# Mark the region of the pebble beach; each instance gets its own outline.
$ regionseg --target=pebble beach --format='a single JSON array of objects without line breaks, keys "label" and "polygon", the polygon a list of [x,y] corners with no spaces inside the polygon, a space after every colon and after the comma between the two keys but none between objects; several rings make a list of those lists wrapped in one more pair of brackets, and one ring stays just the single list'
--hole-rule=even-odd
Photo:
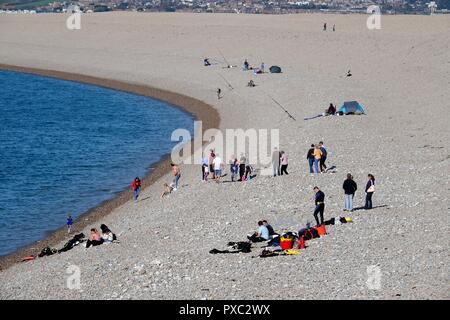
[{"label": "pebble beach", "polygon": [[[0,67],[100,85],[165,100],[193,113],[203,124],[203,128],[234,129],[280,129],[280,148],[289,155],[288,176],[273,177],[260,174],[246,183],[229,183],[229,175],[223,178],[224,183],[202,182],[200,165],[181,165],[180,189],[164,198],[160,197],[164,183],[172,180],[168,158],[145,180],[139,203],[133,203],[129,189],[118,198],[95,209],[96,214],[82,216],[75,229],[89,235],[89,229],[105,222],[117,235],[121,242],[89,248],[78,246],[67,252],[26,262],[17,262],[18,256],[7,257],[0,273],[0,299],[278,299],[281,293],[285,299],[448,299],[450,152],[449,111],[450,57],[450,19],[445,16],[383,16],[381,30],[367,30],[365,15],[304,14],[292,15],[173,14],[162,13],[113,12],[82,15],[82,30],[65,29],[65,14],[0,16]],[[251,253],[210,255],[211,248],[226,249],[228,241],[246,241],[246,235],[256,229],[258,220],[266,219],[278,231],[297,231],[313,219],[313,186],[319,186],[326,196],[325,219],[348,215],[354,222],[328,227],[328,235],[307,242],[308,247],[298,255],[258,258],[264,244],[254,244]],[[376,175],[375,209],[343,212],[344,198],[342,184],[348,172],[352,173],[358,186],[353,206],[364,205],[364,188],[368,172]],[[336,168],[329,173],[311,176],[306,158],[309,145],[323,140],[328,150],[328,165]],[[323,117],[306,121],[302,119],[324,112],[330,102],[338,105],[355,99],[365,106],[368,115]],[[245,58],[253,65],[281,66],[283,73],[254,75],[240,68]],[[70,265],[80,269],[80,289],[68,289],[67,282]],[[60,248],[69,238],[61,233],[34,245],[36,250],[47,244]],[[369,286],[372,268],[379,270],[380,281],[377,289]],[[274,102],[272,96],[296,119],[289,118]],[[323,22],[336,26],[336,31],[322,31]],[[225,68],[223,56],[237,68]],[[213,62],[213,66],[203,67],[205,56]],[[217,100],[216,89],[221,87],[223,97]],[[246,87],[248,80],[254,80],[256,88]]]}]

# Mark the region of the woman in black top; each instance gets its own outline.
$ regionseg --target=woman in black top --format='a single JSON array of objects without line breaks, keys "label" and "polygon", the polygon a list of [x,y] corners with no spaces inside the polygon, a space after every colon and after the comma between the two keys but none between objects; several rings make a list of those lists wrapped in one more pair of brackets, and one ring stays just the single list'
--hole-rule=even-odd
[{"label": "woman in black top", "polygon": [[375,190],[375,186],[374,188],[375,183],[375,179],[373,175],[369,173],[368,177],[369,179],[366,185],[365,191],[366,193],[365,209],[367,210],[372,209],[372,197]]},{"label": "woman in black top", "polygon": [[312,174],[314,174],[313,166],[314,164],[314,150],[315,146],[316,145],[312,144],[310,149],[309,149],[307,154],[307,158],[309,165],[311,175]]}]

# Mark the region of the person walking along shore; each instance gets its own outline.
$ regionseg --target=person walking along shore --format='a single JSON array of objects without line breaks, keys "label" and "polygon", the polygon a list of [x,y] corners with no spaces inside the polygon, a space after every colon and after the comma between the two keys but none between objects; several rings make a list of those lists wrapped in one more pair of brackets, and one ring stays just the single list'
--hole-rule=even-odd
[{"label": "person walking along shore", "polygon": [[137,201],[140,193],[141,185],[141,181],[139,177],[137,177],[133,180],[132,184],[133,194],[133,198],[136,203]]}]

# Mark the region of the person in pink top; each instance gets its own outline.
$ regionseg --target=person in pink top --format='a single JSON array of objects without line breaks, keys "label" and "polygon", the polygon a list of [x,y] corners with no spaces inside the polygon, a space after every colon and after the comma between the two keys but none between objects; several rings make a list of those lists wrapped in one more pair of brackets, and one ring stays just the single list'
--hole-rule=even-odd
[{"label": "person in pink top", "polygon": [[281,151],[281,163],[280,161],[281,167],[281,174],[282,176],[284,172],[287,176],[288,174],[287,170],[288,164],[288,158],[287,154],[283,151]]},{"label": "person in pink top", "polygon": [[91,228],[91,233],[89,238],[86,243],[86,248],[88,248],[91,246],[95,246],[100,245],[103,243],[103,239],[97,229],[93,228],[92,230]]}]

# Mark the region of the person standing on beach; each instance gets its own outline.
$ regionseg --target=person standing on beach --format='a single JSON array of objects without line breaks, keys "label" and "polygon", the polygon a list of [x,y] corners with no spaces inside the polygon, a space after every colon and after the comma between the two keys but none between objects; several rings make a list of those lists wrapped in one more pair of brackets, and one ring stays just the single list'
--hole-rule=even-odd
[{"label": "person standing on beach", "polygon": [[336,29],[335,28],[335,24],[333,24],[333,31],[334,33]]},{"label": "person standing on beach", "polygon": [[372,199],[373,194],[375,191],[375,179],[373,175],[372,174],[368,174],[368,182],[367,182],[365,190],[366,194],[365,206],[364,208],[365,210],[369,210],[373,208]]},{"label": "person standing on beach", "polygon": [[173,190],[175,191],[179,188],[178,187],[179,180],[181,176],[181,171],[178,165],[177,165],[171,162],[172,172],[174,176],[174,181],[173,179],[174,186]]},{"label": "person standing on beach", "polygon": [[319,145],[315,145],[314,150],[314,161],[315,173],[318,174],[319,174],[319,163],[322,157],[322,153]]},{"label": "person standing on beach", "polygon": [[234,182],[235,180],[235,178],[238,174],[239,169],[238,166],[238,162],[237,158],[233,155],[230,160],[229,165],[230,163],[231,181]]},{"label": "person standing on beach", "polygon": [[352,176],[349,172],[347,175],[347,179],[344,181],[343,185],[345,201],[344,202],[344,211],[353,211],[353,199],[354,195],[357,190],[357,185]]},{"label": "person standing on beach", "polygon": [[284,174],[288,175],[287,169],[288,165],[288,158],[287,154],[283,151],[280,152],[281,156],[280,162],[281,166],[280,174],[282,175]]},{"label": "person standing on beach", "polygon": [[273,172],[272,170],[273,176],[274,177],[276,177],[278,175],[280,175],[280,152],[277,150],[279,149],[275,147],[272,154],[272,166]]},{"label": "person standing on beach", "polygon": [[217,96],[219,100],[221,97],[221,90],[219,87],[217,90]]},{"label": "person standing on beach", "polygon": [[220,158],[218,153],[217,153],[213,161],[215,178],[215,180],[218,184],[220,181],[220,180],[222,173],[222,168],[223,164],[222,163],[222,159]]},{"label": "person standing on beach", "polygon": [[239,175],[240,177],[238,181],[243,181],[245,179],[246,169],[246,157],[242,153],[241,156],[239,162]]},{"label": "person standing on beach", "polygon": [[327,167],[325,163],[325,162],[327,158],[327,150],[324,146],[322,141],[319,142],[319,147],[322,154],[321,153],[320,164],[320,169],[321,173],[325,172],[327,171]]},{"label": "person standing on beach", "polygon": [[209,161],[208,157],[202,157],[201,163],[202,169],[202,181],[205,181],[206,177],[205,176],[205,167],[206,169],[209,165]]},{"label": "person standing on beach", "polygon": [[69,234],[71,231],[72,226],[73,224],[73,220],[71,214],[69,214],[67,220],[67,229]]},{"label": "person standing on beach", "polygon": [[[325,194],[318,188],[320,187],[315,186],[313,190],[314,190],[315,194],[315,206],[314,217],[318,226],[322,225],[324,222],[324,212],[325,204],[324,202],[325,198]],[[320,215],[320,221],[318,216],[318,215]]]},{"label": "person standing on beach", "polygon": [[264,73],[265,71],[265,66],[264,62],[262,62],[260,68],[261,73]]},{"label": "person standing on beach", "polygon": [[313,167],[314,163],[314,151],[315,149],[314,144],[311,144],[311,146],[307,153],[307,158],[309,165],[310,170],[310,174],[313,175],[314,173]]},{"label": "person standing on beach", "polygon": [[209,171],[213,174],[212,179],[215,179],[214,167],[213,162],[216,155],[215,154],[213,149],[211,149],[210,151],[209,160],[208,158],[209,167]]},{"label": "person standing on beach", "polygon": [[323,27],[323,31],[326,31],[327,27],[327,23],[324,23]]},{"label": "person standing on beach", "polygon": [[141,186],[141,181],[139,177],[137,177],[133,180],[132,185],[133,193],[133,197],[136,204],[137,203],[140,192]]}]

